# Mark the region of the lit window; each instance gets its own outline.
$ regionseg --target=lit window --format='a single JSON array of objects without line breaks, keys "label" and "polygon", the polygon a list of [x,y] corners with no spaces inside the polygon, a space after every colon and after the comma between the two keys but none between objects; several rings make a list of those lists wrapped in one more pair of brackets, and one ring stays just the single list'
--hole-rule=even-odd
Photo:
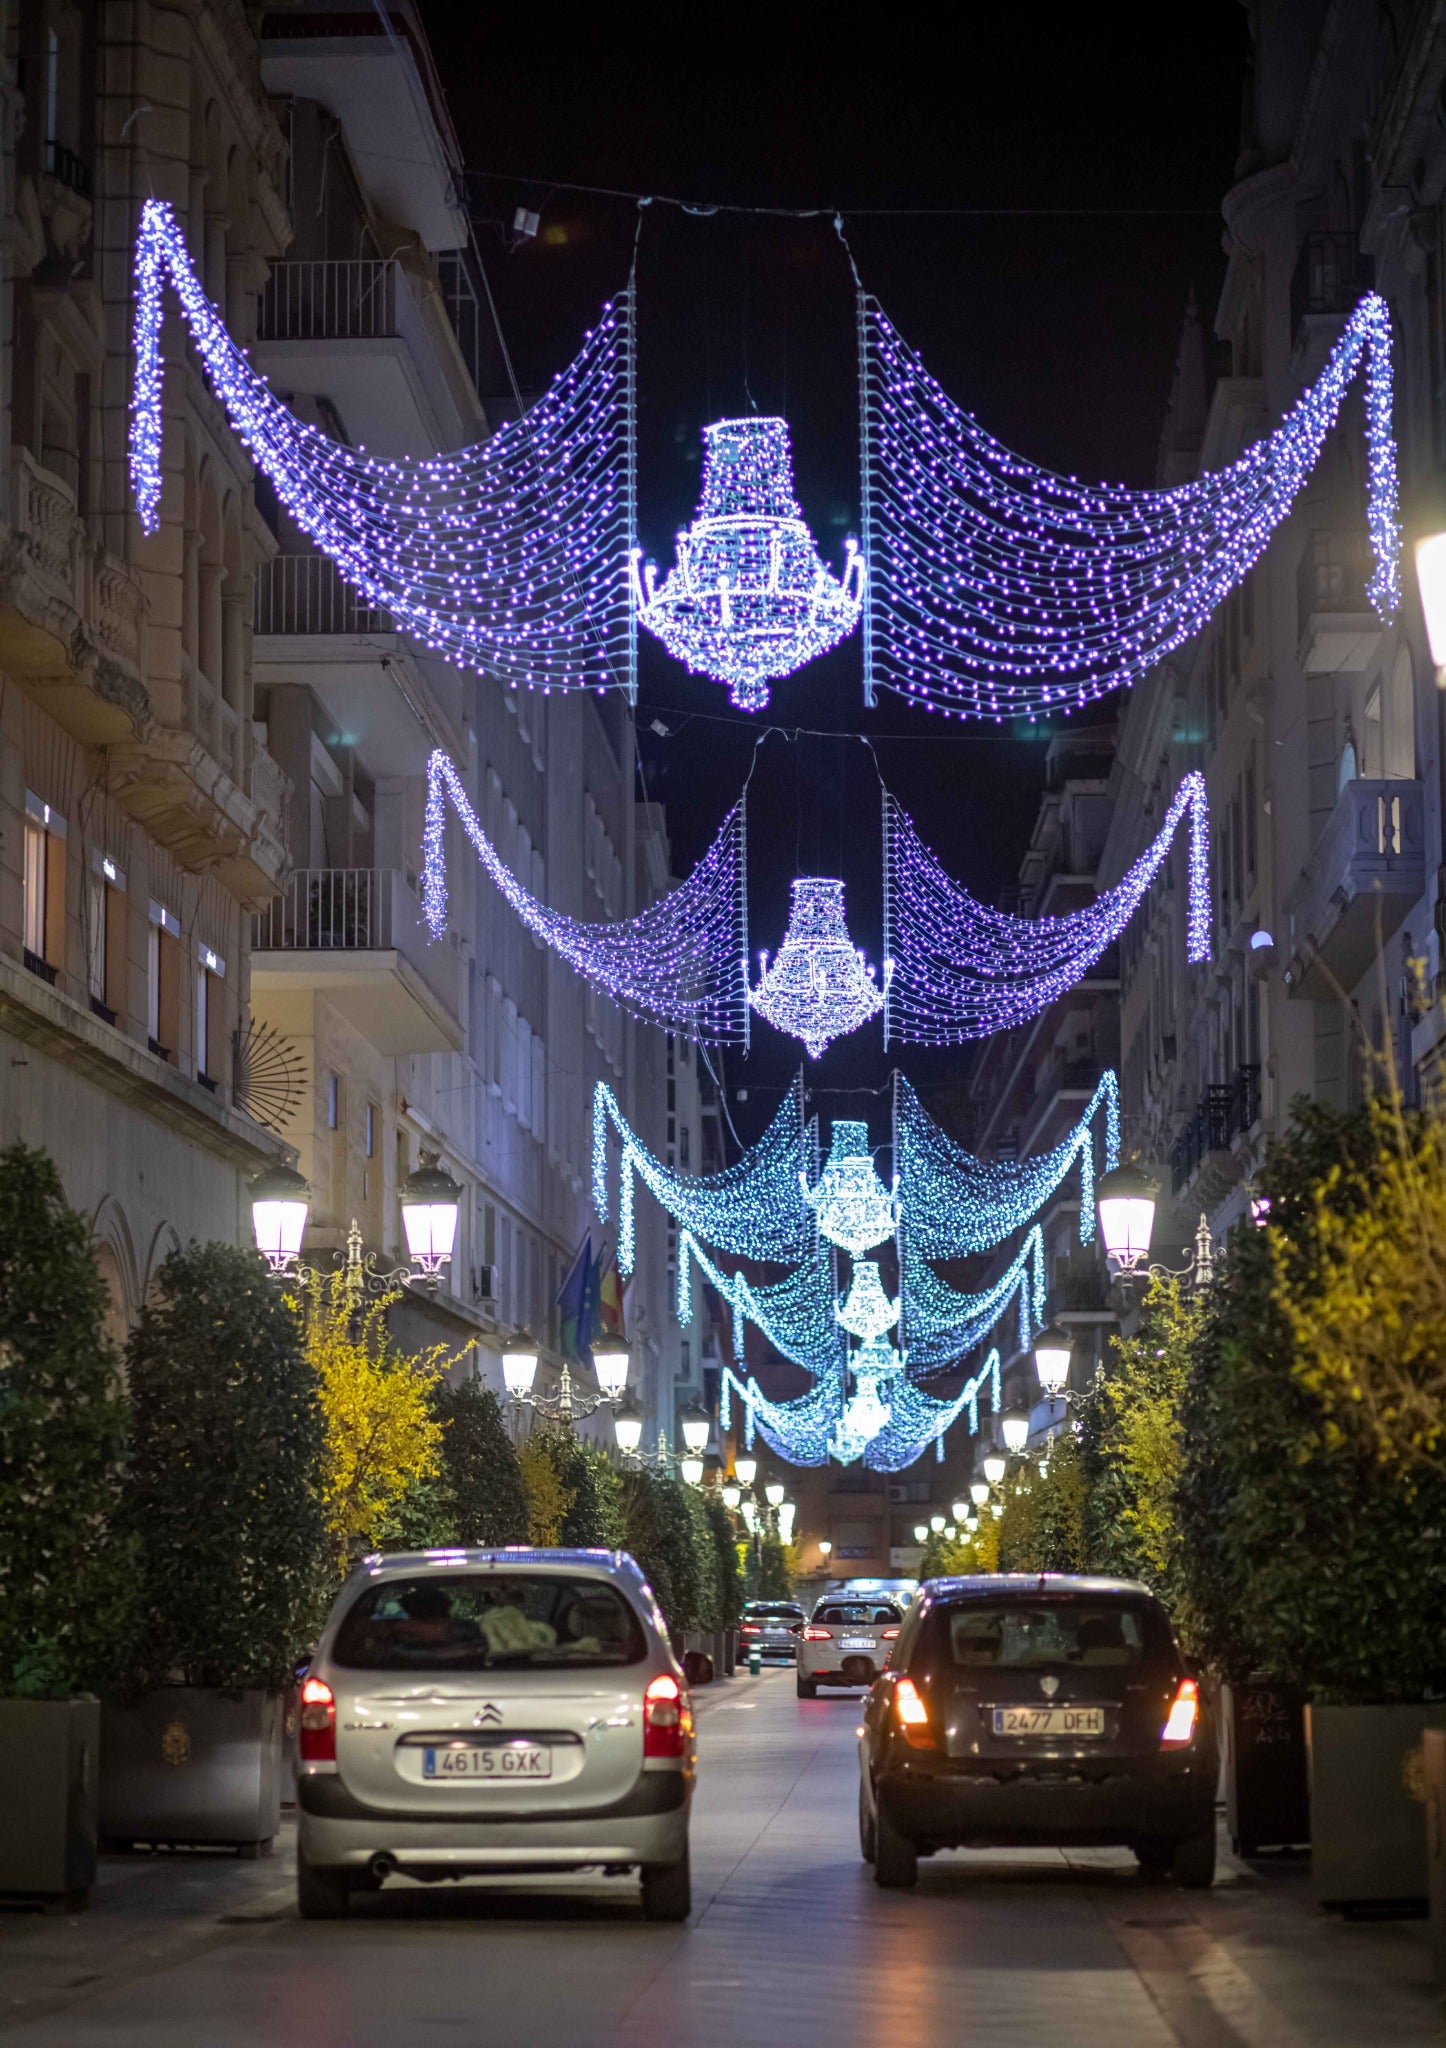
[{"label": "lit window", "polygon": [[376,1119],[376,1106],[368,1101],[365,1113],[365,1154],[368,1159],[375,1157]]},{"label": "lit window", "polygon": [[327,1082],[327,1126],[333,1131],[339,1128],[340,1112],[341,1080],[335,1071],[328,1073]]},{"label": "lit window", "polygon": [[149,902],[147,997],[147,1024],[150,1049],[164,1059],[172,1060],[180,1035],[181,1011],[181,969],[180,928],[178,919],[158,901]]},{"label": "lit window", "polygon": [[23,867],[23,942],[28,966],[43,973],[50,968],[46,978],[52,981],[63,950],[65,906],[65,822],[50,805],[27,790],[25,804]]}]

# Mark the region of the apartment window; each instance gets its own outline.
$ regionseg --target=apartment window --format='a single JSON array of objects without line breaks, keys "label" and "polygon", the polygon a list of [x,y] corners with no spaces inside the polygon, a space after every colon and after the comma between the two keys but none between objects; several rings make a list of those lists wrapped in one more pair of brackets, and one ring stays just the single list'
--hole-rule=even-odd
[{"label": "apartment window", "polygon": [[690,1128],[686,1123],[681,1126],[679,1136],[679,1163],[684,1170],[690,1169]]},{"label": "apartment window", "polygon": [[147,1024],[150,1050],[165,1060],[173,1060],[180,1035],[181,1009],[181,960],[180,927],[177,918],[161,903],[151,900],[148,912]]},{"label": "apartment window", "polygon": [[341,1077],[333,1070],[327,1076],[327,1128],[335,1132],[340,1127],[341,1109]]},{"label": "apartment window", "polygon": [[27,790],[24,827],[23,938],[25,965],[53,985],[63,951],[65,904],[65,820],[48,804]]},{"label": "apartment window", "polygon": [[225,967],[223,959],[209,947],[203,944],[198,947],[195,996],[195,1059],[198,1080],[214,1089],[216,1069],[220,1064],[217,1054],[218,1034],[224,1025],[224,1005],[220,995],[220,984],[224,981]]},{"label": "apartment window", "polygon": [[368,1102],[365,1109],[365,1156],[369,1159],[375,1158],[376,1153],[377,1108],[375,1104]]}]

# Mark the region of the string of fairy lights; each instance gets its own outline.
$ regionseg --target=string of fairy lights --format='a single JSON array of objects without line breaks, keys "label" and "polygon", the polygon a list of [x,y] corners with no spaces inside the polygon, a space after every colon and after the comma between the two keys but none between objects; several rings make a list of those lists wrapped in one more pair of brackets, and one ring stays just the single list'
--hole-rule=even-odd
[{"label": "string of fairy lights", "polygon": [[[795,488],[789,424],[777,416],[719,420],[705,428],[700,502],[663,578],[638,544],[636,291],[632,276],[539,401],[473,447],[415,460],[381,460],[296,418],[228,333],[167,203],[144,202],[137,238],[130,474],[143,533],[176,515],[165,452],[163,321],[169,286],[221,407],[282,505],[346,582],[433,655],[516,688],[636,692],[639,625],[691,673],[720,682],[745,715],[764,710],[776,684],[860,631],[864,704],[886,691],[954,720],[1036,719],[1132,684],[1200,631],[1251,570],[1309,479],[1354,382],[1362,382],[1371,604],[1388,620],[1399,602],[1399,523],[1389,309],[1375,292],[1360,299],[1315,380],[1277,426],[1228,466],[1168,489],[1140,490],[1054,474],[1003,447],[937,383],[854,273],[859,364],[859,535],[846,540],[837,573],[822,558]],[[1000,1408],[1001,1352],[993,1345],[957,1394],[939,1399],[927,1384],[978,1350],[1013,1307],[1023,1348],[1045,1317],[1044,1209],[1078,1170],[1078,1238],[1093,1235],[1095,1175],[1119,1156],[1119,1083],[1108,1071],[1062,1141],[1028,1159],[979,1159],[935,1121],[906,1077],[894,1074],[889,1175],[881,1175],[866,1120],[834,1119],[825,1157],[800,1075],[761,1138],[723,1171],[694,1175],[656,1157],[600,1082],[593,1102],[592,1202],[606,1222],[616,1158],[617,1267],[627,1276],[636,1258],[637,1181],[677,1225],[677,1317],[688,1324],[699,1273],[732,1313],[733,1359],[723,1368],[721,1412],[798,1464],[863,1461],[879,1471],[903,1470],[962,1417]],[[1137,914],[1186,832],[1186,958],[1210,954],[1209,819],[1204,775],[1185,774],[1148,845],[1114,885],[1070,913],[1028,918],[988,908],[948,874],[894,794],[882,787],[883,958],[875,969],[848,933],[842,877],[797,876],[779,947],[749,968],[746,789],[690,875],[636,915],[591,922],[554,911],[510,868],[478,817],[464,772],[441,750],[430,757],[422,853],[423,903],[433,939],[447,938],[450,855],[462,841],[531,936],[624,1010],[704,1044],[749,1046],[752,1017],[801,1044],[810,1061],[880,1017],[883,1046],[960,1044],[1024,1024],[1081,983]],[[748,1361],[747,1330],[812,1381],[794,1400],[766,1395]],[[996,1280],[970,1292],[936,1267],[1018,1241]],[[889,1296],[877,1252],[893,1244],[899,1292]],[[784,1270],[767,1278],[719,1262],[740,1259]]]}]

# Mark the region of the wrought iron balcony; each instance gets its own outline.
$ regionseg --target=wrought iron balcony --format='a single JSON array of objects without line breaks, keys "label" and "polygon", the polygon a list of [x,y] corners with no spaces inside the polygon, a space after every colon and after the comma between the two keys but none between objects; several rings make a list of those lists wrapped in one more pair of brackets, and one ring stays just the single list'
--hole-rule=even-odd
[{"label": "wrought iron balcony", "polygon": [[72,149],[55,139],[45,141],[43,156],[45,171],[79,197],[90,201],[93,195],[93,173],[90,165]]},{"label": "wrought iron balcony", "polygon": [[1207,1085],[1196,1109],[1172,1145],[1170,1162],[1173,1193],[1178,1195],[1207,1169],[1211,1187],[1198,1189],[1198,1197],[1209,1207],[1242,1175],[1232,1151],[1235,1140],[1249,1131],[1260,1115],[1260,1079],[1258,1065],[1240,1066],[1231,1080]]},{"label": "wrought iron balcony", "polygon": [[1288,935],[1284,978],[1291,995],[1326,1001],[1353,989],[1425,888],[1423,786],[1416,780],[1357,779],[1344,786],[1297,885],[1285,899]]},{"label": "wrought iron balcony", "polygon": [[1366,594],[1366,584],[1373,567],[1369,538],[1363,528],[1317,529],[1308,535],[1297,569],[1298,661],[1306,674],[1363,673],[1375,652],[1383,627]]},{"label": "wrought iron balcony", "polygon": [[1371,259],[1360,252],[1355,236],[1348,230],[1318,230],[1304,235],[1291,283],[1291,334],[1298,335],[1303,318],[1348,314],[1372,283]]}]

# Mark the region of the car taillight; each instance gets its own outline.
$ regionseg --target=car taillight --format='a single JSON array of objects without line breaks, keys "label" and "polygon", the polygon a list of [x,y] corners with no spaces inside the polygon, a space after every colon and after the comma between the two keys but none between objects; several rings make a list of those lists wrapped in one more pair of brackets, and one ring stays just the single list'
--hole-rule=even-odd
[{"label": "car taillight", "polygon": [[894,1640],[898,1638],[901,1632],[899,1627],[886,1627],[881,1632],[881,1640]]},{"label": "car taillight", "polygon": [[741,1623],[739,1632],[743,1635],[756,1635],[762,1633],[760,1628],[757,1624]]},{"label": "car taillight", "polygon": [[309,1676],[302,1685],[299,1725],[299,1757],[302,1762],[336,1762],[336,1710],[333,1692],[325,1682]]},{"label": "car taillight", "polygon": [[1189,1677],[1181,1681],[1161,1734],[1162,1746],[1178,1746],[1187,1744],[1193,1739],[1199,1712],[1199,1695],[1197,1682]]},{"label": "car taillight", "polygon": [[928,1710],[912,1680],[905,1676],[897,1681],[894,1692],[894,1702],[901,1730],[910,1747],[935,1748],[937,1744],[929,1725]]},{"label": "car taillight", "polygon": [[832,1631],[825,1627],[809,1625],[803,1628],[802,1635],[804,1641],[833,1641]]},{"label": "car taillight", "polygon": [[688,1730],[692,1722],[687,1697],[672,1674],[662,1673],[650,1681],[644,1693],[644,1758],[682,1758],[686,1754]]}]

